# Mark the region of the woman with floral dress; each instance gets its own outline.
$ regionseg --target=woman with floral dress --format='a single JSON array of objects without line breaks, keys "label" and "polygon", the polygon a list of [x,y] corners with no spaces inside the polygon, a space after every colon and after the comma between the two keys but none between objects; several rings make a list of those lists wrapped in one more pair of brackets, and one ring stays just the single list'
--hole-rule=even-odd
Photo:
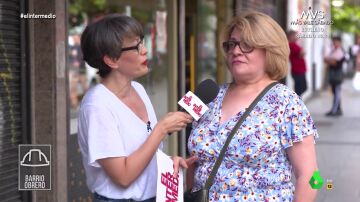
[{"label": "woman with floral dress", "polygon": [[[316,190],[312,189],[308,181],[317,169],[314,140],[318,135],[310,114],[300,97],[285,85],[279,83],[272,87],[258,103],[240,127],[231,141],[208,193],[210,201],[283,201],[308,202],[315,201]],[[198,157],[198,163],[192,170],[188,169],[189,185],[195,192],[203,187],[226,140],[232,129],[252,102],[266,86],[286,76],[288,67],[289,48],[285,33],[277,23],[267,15],[257,12],[248,12],[240,16],[236,16],[225,28],[223,39],[223,48],[228,68],[233,77],[233,82],[221,86],[220,91],[216,99],[209,104],[209,111],[197,122],[193,122],[193,128],[188,143],[188,147],[191,154]],[[291,182],[292,172],[294,172],[296,183]]]}]

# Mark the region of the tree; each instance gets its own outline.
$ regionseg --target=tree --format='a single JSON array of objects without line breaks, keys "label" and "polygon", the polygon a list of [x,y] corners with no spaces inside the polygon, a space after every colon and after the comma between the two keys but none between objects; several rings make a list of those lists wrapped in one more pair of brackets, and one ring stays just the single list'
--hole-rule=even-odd
[{"label": "tree", "polygon": [[332,7],[331,9],[332,15],[332,19],[334,23],[333,26],[334,30],[331,31],[339,31],[353,33],[360,34],[360,7],[356,6],[352,6],[344,4],[344,6],[342,7]]}]

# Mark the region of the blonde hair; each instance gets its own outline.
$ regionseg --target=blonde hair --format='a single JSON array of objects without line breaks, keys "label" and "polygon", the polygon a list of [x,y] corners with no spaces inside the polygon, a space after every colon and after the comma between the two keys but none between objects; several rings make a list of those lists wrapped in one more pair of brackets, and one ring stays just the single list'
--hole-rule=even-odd
[{"label": "blonde hair", "polygon": [[287,38],[285,33],[281,27],[269,16],[265,14],[255,11],[247,11],[241,15],[235,17],[226,26],[224,30],[222,38],[221,43],[228,40],[235,29],[239,30],[241,34],[241,40],[253,47],[256,48],[264,49],[266,53],[265,66],[266,64],[266,72],[270,78],[275,80],[279,80],[283,78],[287,75],[288,67],[289,54],[290,52]]}]

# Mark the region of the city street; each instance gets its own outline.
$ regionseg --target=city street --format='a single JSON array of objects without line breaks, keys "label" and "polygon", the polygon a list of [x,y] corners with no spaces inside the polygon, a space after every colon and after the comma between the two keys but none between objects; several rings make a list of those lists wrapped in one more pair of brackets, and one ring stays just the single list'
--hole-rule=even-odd
[{"label": "city street", "polygon": [[[360,117],[360,92],[356,92],[351,85],[351,80],[347,80],[342,87],[342,106],[344,115],[339,117],[326,117],[325,113],[329,111],[332,101],[332,97],[330,88],[320,93],[314,97],[305,102],[314,119],[320,136],[316,143],[317,159],[320,173],[324,180],[324,185],[318,194],[317,202],[351,202],[360,201]],[[327,184],[333,184],[333,189],[327,189]]]}]

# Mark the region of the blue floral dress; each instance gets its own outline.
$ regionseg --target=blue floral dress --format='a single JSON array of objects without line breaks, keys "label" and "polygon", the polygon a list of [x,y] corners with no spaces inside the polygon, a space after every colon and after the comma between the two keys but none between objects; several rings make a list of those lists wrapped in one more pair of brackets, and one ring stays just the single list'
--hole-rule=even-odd
[{"label": "blue floral dress", "polygon": [[[229,145],[209,193],[210,201],[292,201],[294,193],[294,186],[291,182],[292,171],[292,167],[286,153],[285,149],[292,146],[296,142],[302,141],[305,136],[312,135],[318,137],[317,131],[309,112],[301,99],[293,91],[283,84],[277,84],[269,90],[266,94],[258,103],[241,126]],[[199,157],[198,166],[195,171],[193,192],[203,187],[226,140],[233,127],[238,121],[243,114],[245,110],[241,111],[224,123],[220,124],[222,101],[230,84],[225,84],[220,87],[219,93],[215,100],[209,104],[209,109],[198,121],[193,123],[193,129],[189,138],[188,147],[191,154]]]}]

